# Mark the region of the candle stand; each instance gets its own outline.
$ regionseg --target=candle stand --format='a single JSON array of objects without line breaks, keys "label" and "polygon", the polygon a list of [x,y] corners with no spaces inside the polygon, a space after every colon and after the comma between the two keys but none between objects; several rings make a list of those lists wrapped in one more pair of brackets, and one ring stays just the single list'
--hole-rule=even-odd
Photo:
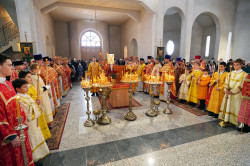
[{"label": "candle stand", "polygon": [[163,113],[168,114],[172,114],[172,111],[169,106],[171,101],[170,95],[171,97],[170,93],[171,95],[170,91],[171,93],[170,88],[170,87],[173,83],[173,81],[166,81],[166,83],[168,86],[168,91],[167,89],[168,94],[168,98],[166,102],[167,103],[167,107],[163,112]]},{"label": "candle stand", "polygon": [[91,88],[91,86],[84,86],[81,88],[85,91],[86,95],[85,99],[87,102],[87,109],[86,114],[88,115],[88,119],[85,121],[84,126],[87,127],[91,127],[95,125],[95,123],[90,117],[91,112],[89,110],[89,103],[90,97],[88,95]]},{"label": "candle stand", "polygon": [[145,81],[145,83],[151,85],[152,90],[151,101],[150,107],[146,112],[145,114],[150,117],[156,117],[159,113],[158,108],[160,104],[159,102],[155,102],[154,99],[154,89],[157,88],[157,85],[161,85],[163,83],[161,82],[153,82]]}]

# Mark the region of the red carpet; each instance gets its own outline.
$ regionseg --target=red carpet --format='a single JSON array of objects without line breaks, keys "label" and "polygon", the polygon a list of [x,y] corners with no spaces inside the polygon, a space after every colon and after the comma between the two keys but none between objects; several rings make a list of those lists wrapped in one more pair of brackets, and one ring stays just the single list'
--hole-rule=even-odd
[{"label": "red carpet", "polygon": [[52,129],[50,130],[51,134],[51,139],[50,137],[47,141],[47,144],[50,150],[60,149],[59,148],[60,144],[62,135],[64,130],[65,125],[67,117],[69,111],[70,103],[63,103],[65,104],[61,104],[61,105],[56,113],[55,117],[51,125]]},{"label": "red carpet", "polygon": [[193,107],[187,104],[181,103],[175,100],[171,100],[171,103],[189,112],[197,116],[208,115],[209,113],[203,110],[201,110],[195,107]]}]

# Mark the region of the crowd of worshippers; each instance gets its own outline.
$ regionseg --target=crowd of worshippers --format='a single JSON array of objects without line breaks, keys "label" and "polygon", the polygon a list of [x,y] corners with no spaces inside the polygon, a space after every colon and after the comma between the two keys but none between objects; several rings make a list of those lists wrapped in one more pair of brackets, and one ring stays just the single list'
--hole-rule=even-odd
[{"label": "crowd of worshippers", "polygon": [[160,100],[167,101],[168,93],[168,86],[164,83],[156,88],[154,92],[151,92],[151,87],[143,82],[145,75],[160,75],[164,82],[165,77],[164,72],[174,77],[175,79],[174,83],[170,86],[171,98],[184,104],[188,104],[192,106],[208,112],[213,118],[218,118],[223,121],[229,126],[232,125],[237,126],[239,131],[250,132],[250,118],[250,76],[249,72],[250,62],[245,63],[242,59],[230,60],[226,63],[221,59],[216,63],[213,58],[208,64],[206,60],[201,60],[201,56],[195,56],[195,58],[190,65],[180,58],[181,57],[176,58],[176,64],[171,60],[171,56],[166,55],[162,64],[157,57],[154,62],[151,56],[148,57],[147,64],[144,63],[144,59],[141,59],[136,73],[141,77],[142,81],[138,86],[138,90],[158,96]]},{"label": "crowd of worshippers", "polygon": [[[166,83],[166,74],[171,76],[175,80],[169,89],[171,93],[171,98],[200,109],[209,112],[209,116],[220,119],[229,125],[234,125],[238,127],[238,130],[241,130],[245,132],[249,132],[250,120],[250,104],[249,100],[250,96],[250,77],[249,73],[250,65],[249,61],[246,65],[244,60],[240,59],[232,60],[230,59],[227,63],[220,59],[217,63],[213,58],[208,62],[205,60],[201,60],[201,56],[197,55],[191,63],[186,62],[180,56],[174,61],[171,56],[165,55],[164,59],[154,58],[148,55],[146,64],[143,58],[134,57],[126,58],[125,61],[125,72],[136,73],[141,79],[137,86],[137,91],[139,91],[151,94],[163,101],[168,101],[168,87]],[[110,72],[110,67],[105,60],[98,63],[95,57],[93,57],[92,61],[89,65],[87,74],[92,79],[97,77],[102,73],[109,77],[112,72]],[[146,77],[151,76],[160,76],[163,83],[152,91],[151,86],[144,82]],[[92,87],[92,96],[98,95],[97,90]],[[116,62],[112,67],[117,66]]]},{"label": "crowd of worshippers", "polygon": [[[71,73],[71,77],[72,81],[79,80],[80,80],[85,77],[85,73],[88,69],[88,65],[92,62],[93,62],[92,58],[88,61],[82,60],[78,60],[75,58],[71,59],[69,59],[69,61],[68,65],[70,68],[72,72]],[[137,64],[140,64],[140,60],[138,57],[122,58],[115,57],[114,60],[115,65],[125,65],[132,61]],[[211,60],[203,60],[203,62],[202,62],[205,68],[209,69],[208,73],[211,77],[212,75],[214,70],[217,70],[218,65],[216,61],[215,61],[213,57]],[[250,60],[247,64],[244,59],[242,67],[243,71],[247,72],[248,74],[250,71]],[[191,63],[186,61],[185,59],[182,59],[182,63],[184,63],[187,68],[190,69],[194,66],[195,59],[192,60]],[[229,72],[230,68],[229,66],[233,64],[233,60],[231,59],[227,61],[226,67],[225,71]],[[100,63],[101,67],[104,68],[104,67],[107,63],[107,60],[105,59],[102,61],[96,60],[96,62]],[[170,60],[174,66],[178,65],[179,62],[172,58]],[[163,66],[165,63],[165,61],[164,60],[160,60],[160,64]],[[153,57],[152,56],[152,60],[154,63],[155,65],[155,61]],[[223,61],[221,58],[220,61]],[[144,63],[147,64],[147,62]]]},{"label": "crowd of worshippers", "polygon": [[20,139],[20,133],[14,129],[18,124],[17,117],[19,116],[17,112],[18,109],[23,119],[23,124],[29,126],[24,131],[25,137],[25,143],[28,165],[34,165],[34,163],[48,155],[50,152],[46,142],[51,136],[50,131],[52,127],[51,123],[52,123],[59,108],[62,97],[66,96],[68,92],[72,87],[71,76],[71,70],[68,64],[68,58],[55,57],[52,59],[48,57],[44,57],[40,54],[32,56],[34,57],[30,64],[24,62],[20,60],[16,60],[12,62],[8,56],[0,54],[0,97],[1,95],[0,104],[0,140],[1,142],[0,151],[5,153],[0,155],[0,165],[23,165],[23,154]]}]

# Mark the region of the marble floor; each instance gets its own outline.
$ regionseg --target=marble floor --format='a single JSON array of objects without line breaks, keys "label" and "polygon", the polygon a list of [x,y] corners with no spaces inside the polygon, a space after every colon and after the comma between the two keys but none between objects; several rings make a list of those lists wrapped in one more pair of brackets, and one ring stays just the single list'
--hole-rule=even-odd
[{"label": "marble floor", "polygon": [[[67,96],[63,98],[62,103],[70,102],[70,107],[59,150],[51,151],[51,154],[35,165],[54,166],[75,166],[92,165],[143,166],[188,165],[250,165],[250,133],[245,134],[241,134],[232,127],[228,128],[221,128],[217,125],[219,121],[208,116],[197,116],[171,104],[170,107],[174,114],[163,114],[162,112],[166,106],[166,102],[161,102],[160,113],[157,117],[146,117],[145,113],[149,107],[150,103],[150,96],[142,92],[137,92],[132,96],[143,106],[139,107],[133,107],[133,111],[137,116],[137,120],[133,121],[127,121],[123,118],[129,109],[116,109],[107,114],[112,118],[112,123],[108,125],[98,125],[88,128],[84,127],[84,123],[87,118],[86,113],[86,105],[84,92],[81,88],[79,82],[75,82],[72,89]],[[98,97],[91,97],[90,104],[90,111],[100,109],[101,106]]]}]

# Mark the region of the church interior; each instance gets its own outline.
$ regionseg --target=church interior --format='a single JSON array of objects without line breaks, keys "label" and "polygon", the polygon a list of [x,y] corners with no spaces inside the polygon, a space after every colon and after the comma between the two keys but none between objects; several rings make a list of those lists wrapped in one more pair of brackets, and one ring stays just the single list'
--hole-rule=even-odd
[{"label": "church interior", "polygon": [[250,47],[249,43],[250,33],[250,0],[244,0],[50,0],[0,0],[0,139],[2,146],[0,150],[0,166],[92,166],[96,165],[115,166],[139,166],[234,165],[250,165]]}]

